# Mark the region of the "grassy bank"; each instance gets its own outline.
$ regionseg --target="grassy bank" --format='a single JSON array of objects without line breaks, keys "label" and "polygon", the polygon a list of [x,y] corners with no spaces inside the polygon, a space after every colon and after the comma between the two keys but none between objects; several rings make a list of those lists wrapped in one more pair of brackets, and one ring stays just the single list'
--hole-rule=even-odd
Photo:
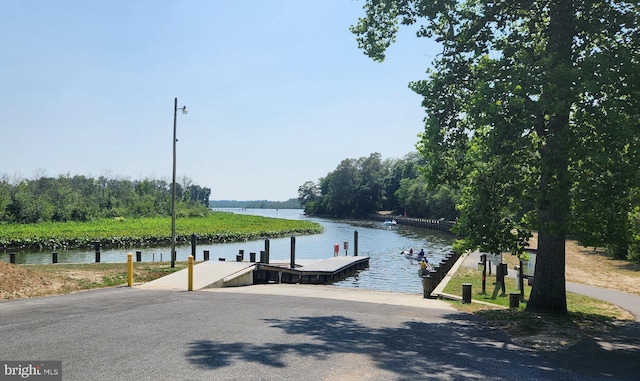
[{"label": "grassy bank", "polygon": [[495,286],[495,274],[487,277],[485,294],[482,293],[482,272],[479,270],[460,267],[445,288],[444,293],[461,296],[462,292],[462,284],[472,284],[472,301],[481,303],[462,304],[459,300],[452,302],[457,309],[475,314],[487,320],[488,326],[501,329],[508,332],[514,341],[529,348],[548,350],[557,350],[570,346],[585,337],[591,337],[597,334],[621,327],[632,323],[633,316],[626,311],[616,306],[606,302],[581,295],[571,293],[567,293],[567,304],[569,313],[565,315],[547,315],[528,313],[525,309],[531,288],[525,284],[524,291],[524,299],[520,304],[519,309],[509,309],[509,292],[517,292],[514,270],[510,270],[510,277],[505,278],[506,293],[502,294],[501,290],[494,294]]},{"label": "grassy bank", "polygon": [[[87,222],[77,222],[25,224],[17,224],[3,225],[0,231],[0,246],[7,248],[74,248],[93,247],[93,242],[99,242],[104,246],[171,244],[171,217],[155,218],[118,218],[104,219]],[[220,212],[212,212],[204,217],[179,218],[176,222],[176,238],[178,242],[189,242],[191,235],[195,232],[199,243],[225,242],[294,235],[314,234],[323,232],[321,225],[310,221],[280,219]]]}]

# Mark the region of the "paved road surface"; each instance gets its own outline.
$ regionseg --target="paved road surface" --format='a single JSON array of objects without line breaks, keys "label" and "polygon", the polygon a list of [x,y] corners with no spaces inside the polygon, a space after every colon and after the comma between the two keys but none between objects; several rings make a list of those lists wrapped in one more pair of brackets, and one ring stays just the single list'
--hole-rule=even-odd
[{"label": "paved road surface", "polygon": [[333,380],[587,380],[636,379],[640,371],[637,364],[638,348],[617,349],[621,361],[597,365],[595,359],[608,351],[599,347],[583,347],[558,355],[540,354],[512,345],[502,333],[486,327],[472,316],[455,311],[444,302],[423,299],[419,293],[414,295],[347,289],[328,286],[266,285],[203,291],[148,290],[124,287],[90,291],[61,296],[0,302],[0,360],[63,360],[63,380]]}]

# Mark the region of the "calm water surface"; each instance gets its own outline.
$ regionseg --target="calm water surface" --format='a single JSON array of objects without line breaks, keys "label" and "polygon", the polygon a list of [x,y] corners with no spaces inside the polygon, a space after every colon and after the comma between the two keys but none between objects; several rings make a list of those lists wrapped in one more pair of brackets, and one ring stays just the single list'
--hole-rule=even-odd
[{"label": "calm water surface", "polygon": [[[342,287],[354,287],[377,290],[422,293],[421,281],[417,274],[418,263],[403,256],[399,253],[412,247],[416,251],[424,249],[430,261],[436,263],[449,252],[455,237],[445,233],[404,226],[387,227],[376,221],[329,220],[303,216],[301,210],[248,209],[250,210],[234,210],[235,213],[258,215],[277,218],[302,219],[319,222],[325,230],[322,234],[296,237],[296,259],[313,259],[333,257],[334,244],[340,243],[340,255],[344,255],[343,242],[349,242],[348,255],[353,255],[354,231],[358,231],[358,256],[370,256],[369,268],[334,285]],[[256,252],[258,258],[260,250],[264,250],[265,240],[218,244],[202,245],[197,246],[196,259],[203,260],[203,250],[210,250],[210,260],[224,258],[228,261],[234,260],[238,250],[244,250],[246,260],[250,252]],[[137,250],[142,250],[142,260],[146,262],[157,261],[169,261],[170,247],[105,249],[101,250],[101,262],[110,263],[126,262],[127,253],[133,253]],[[58,252],[58,262],[63,263],[86,263],[95,261],[95,254],[93,250],[68,250]],[[269,239],[271,261],[282,260],[289,262],[291,238]],[[17,263],[51,263],[51,252],[17,252],[16,259]],[[190,244],[176,247],[178,261],[186,261],[191,252]],[[1,252],[0,259],[9,262],[9,252]]]}]

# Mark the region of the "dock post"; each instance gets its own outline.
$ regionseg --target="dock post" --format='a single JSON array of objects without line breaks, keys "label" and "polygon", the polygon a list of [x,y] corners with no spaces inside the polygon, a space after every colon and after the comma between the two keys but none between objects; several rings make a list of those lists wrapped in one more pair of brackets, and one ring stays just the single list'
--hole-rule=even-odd
[{"label": "dock post", "polygon": [[239,249],[239,253],[238,254],[241,259],[241,261],[244,260],[244,251],[243,249]]},{"label": "dock post", "polygon": [[358,230],[354,231],[354,256],[358,256]]},{"label": "dock post", "polygon": [[136,251],[136,262],[141,262],[141,260],[142,252],[140,251]]},{"label": "dock post", "polygon": [[428,277],[429,287],[431,291],[430,294],[438,286],[439,282],[437,278],[437,272],[433,270],[429,270],[428,273]]},{"label": "dock post", "polygon": [[52,263],[58,263],[58,254],[57,252],[53,252],[52,255]]},{"label": "dock post", "polygon": [[270,262],[270,243],[269,239],[265,239],[265,259],[264,263],[267,264],[271,263]]},{"label": "dock post", "polygon": [[290,268],[294,269],[295,267],[295,250],[296,240],[295,236],[292,236],[291,238],[290,249],[291,254],[290,255]]},{"label": "dock post", "polygon": [[208,261],[209,259],[209,254],[210,254],[209,250],[205,250],[204,249],[203,254],[204,261]]},{"label": "dock post", "polygon": [[100,243],[96,241],[94,244],[95,254],[95,262],[98,263],[100,262]]},{"label": "dock post", "polygon": [[127,257],[127,271],[128,287],[132,287],[133,283],[133,265],[132,254],[128,252]]},{"label": "dock post", "polygon": [[263,250],[260,251],[260,255],[259,262],[262,263],[266,263],[265,260],[266,260],[265,256],[266,258],[266,252]]},{"label": "dock post", "polygon": [[196,255],[196,241],[197,237],[195,233],[192,233],[191,238],[191,255],[195,261]]},{"label": "dock post", "polygon": [[250,252],[249,257],[249,261],[253,263],[257,262],[256,261],[256,253],[254,252]]},{"label": "dock post", "polygon": [[188,260],[188,291],[192,291],[193,289],[193,273],[194,261],[194,257],[189,255]]},{"label": "dock post", "polygon": [[10,264],[15,264],[16,262],[16,253],[10,253],[9,256],[10,260]]}]

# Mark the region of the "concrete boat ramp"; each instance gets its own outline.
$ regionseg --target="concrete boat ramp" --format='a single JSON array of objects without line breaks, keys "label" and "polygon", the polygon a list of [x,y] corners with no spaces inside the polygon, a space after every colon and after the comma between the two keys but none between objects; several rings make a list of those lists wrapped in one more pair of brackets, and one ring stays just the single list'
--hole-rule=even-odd
[{"label": "concrete boat ramp", "polygon": [[[193,268],[193,290],[212,288],[243,286],[256,284],[281,283],[326,284],[343,279],[369,266],[369,256],[337,256],[324,259],[298,259],[293,267],[287,260],[277,260],[266,263],[242,261],[233,262],[229,261],[207,261],[196,264]],[[188,269],[184,269],[152,281],[136,286],[143,289],[188,290]]]}]

